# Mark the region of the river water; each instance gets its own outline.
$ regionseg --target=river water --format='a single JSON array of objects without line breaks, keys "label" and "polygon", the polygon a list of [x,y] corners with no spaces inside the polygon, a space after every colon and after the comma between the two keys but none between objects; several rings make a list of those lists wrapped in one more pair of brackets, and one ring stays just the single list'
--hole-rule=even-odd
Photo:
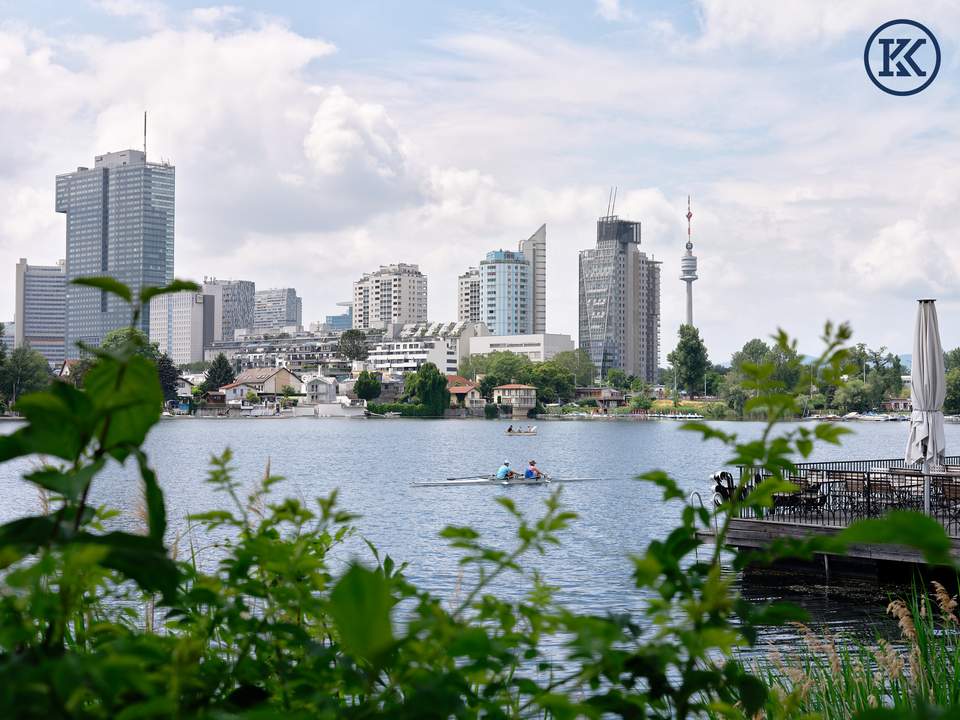
[{"label": "river water", "polygon": [[[536,437],[507,437],[504,422],[479,420],[217,419],[163,419],[148,438],[148,452],[165,491],[171,534],[184,529],[187,514],[223,507],[227,501],[204,482],[211,455],[231,447],[237,476],[251,489],[262,476],[269,460],[272,473],[285,477],[276,493],[310,499],[340,489],[340,506],[361,516],[355,523],[362,536],[398,561],[408,562],[408,578],[443,597],[454,597],[462,580],[458,557],[437,534],[448,524],[471,525],[493,544],[510,548],[516,524],[492,498],[508,494],[523,512],[536,517],[551,490],[544,486],[429,488],[411,487],[411,481],[493,472],[505,458],[518,467],[533,457],[548,474],[605,479],[564,485],[561,502],[580,516],[562,536],[563,543],[545,556],[527,559],[557,590],[557,600],[581,612],[636,611],[642,601],[631,581],[629,555],[641,553],[651,539],[665,536],[675,524],[679,506],[662,504],[658,488],[632,478],[651,469],[666,469],[686,491],[709,491],[708,477],[725,464],[729,452],[716,442],[705,442],[675,421],[617,422],[579,421],[540,422]],[[848,423],[854,434],[846,437],[842,448],[819,446],[812,459],[848,459],[901,456],[906,442],[907,423]],[[882,623],[882,604],[862,604],[819,589],[800,598],[820,623],[843,627],[862,627],[866,618]],[[0,465],[0,522],[40,511],[37,491],[19,478],[36,461],[20,460]],[[132,525],[141,504],[140,489],[132,470],[113,466],[96,481],[94,499],[120,509]],[[745,438],[757,437],[763,425],[749,422],[717,422],[716,426]],[[338,561],[371,556],[359,538],[341,550]],[[960,425],[946,426],[948,449],[960,445]],[[769,597],[771,590],[745,588],[753,597]],[[16,423],[0,423],[0,433],[14,431]],[[509,594],[523,590],[508,584],[502,589]],[[199,548],[209,539],[193,538]]]}]

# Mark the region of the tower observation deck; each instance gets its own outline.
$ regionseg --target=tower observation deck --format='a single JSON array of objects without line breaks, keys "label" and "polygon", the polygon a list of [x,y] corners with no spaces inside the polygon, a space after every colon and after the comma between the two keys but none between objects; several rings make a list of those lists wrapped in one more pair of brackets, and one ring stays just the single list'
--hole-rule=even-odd
[{"label": "tower observation deck", "polygon": [[686,324],[693,326],[693,297],[692,290],[693,282],[698,279],[697,268],[697,258],[693,253],[693,245],[691,237],[691,220],[693,215],[690,206],[690,198],[688,195],[688,211],[686,215],[688,222],[688,239],[686,245],[686,252],[681,259],[681,273],[680,280],[686,284]]}]

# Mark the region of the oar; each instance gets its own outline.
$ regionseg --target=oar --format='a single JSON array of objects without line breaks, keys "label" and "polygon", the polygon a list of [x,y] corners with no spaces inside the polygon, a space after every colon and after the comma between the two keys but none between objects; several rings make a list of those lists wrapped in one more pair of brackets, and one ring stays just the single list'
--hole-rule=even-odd
[{"label": "oar", "polygon": [[449,477],[445,480],[464,480],[481,478],[484,479],[491,477],[489,474],[480,473],[476,473],[471,475],[459,477]]}]

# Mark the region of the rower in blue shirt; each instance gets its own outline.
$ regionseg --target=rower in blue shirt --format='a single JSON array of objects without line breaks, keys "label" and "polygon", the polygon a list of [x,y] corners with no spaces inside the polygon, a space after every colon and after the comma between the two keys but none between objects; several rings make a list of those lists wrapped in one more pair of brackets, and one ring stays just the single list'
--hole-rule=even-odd
[{"label": "rower in blue shirt", "polygon": [[500,480],[511,479],[515,477],[515,473],[510,469],[510,462],[505,460],[501,466],[498,470],[496,474],[496,479]]},{"label": "rower in blue shirt", "polygon": [[534,479],[539,480],[543,478],[543,473],[537,468],[535,460],[530,460],[527,468],[525,469],[524,476],[527,479]]}]

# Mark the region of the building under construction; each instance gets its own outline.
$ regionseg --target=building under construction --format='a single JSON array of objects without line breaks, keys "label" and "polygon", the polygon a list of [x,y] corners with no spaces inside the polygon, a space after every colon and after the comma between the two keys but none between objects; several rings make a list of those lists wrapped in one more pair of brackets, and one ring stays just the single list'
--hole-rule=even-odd
[{"label": "building under construction", "polygon": [[579,347],[587,351],[602,377],[613,367],[651,383],[656,383],[659,360],[660,302],[660,263],[640,251],[641,224],[609,214],[598,219],[596,247],[579,253]]}]

